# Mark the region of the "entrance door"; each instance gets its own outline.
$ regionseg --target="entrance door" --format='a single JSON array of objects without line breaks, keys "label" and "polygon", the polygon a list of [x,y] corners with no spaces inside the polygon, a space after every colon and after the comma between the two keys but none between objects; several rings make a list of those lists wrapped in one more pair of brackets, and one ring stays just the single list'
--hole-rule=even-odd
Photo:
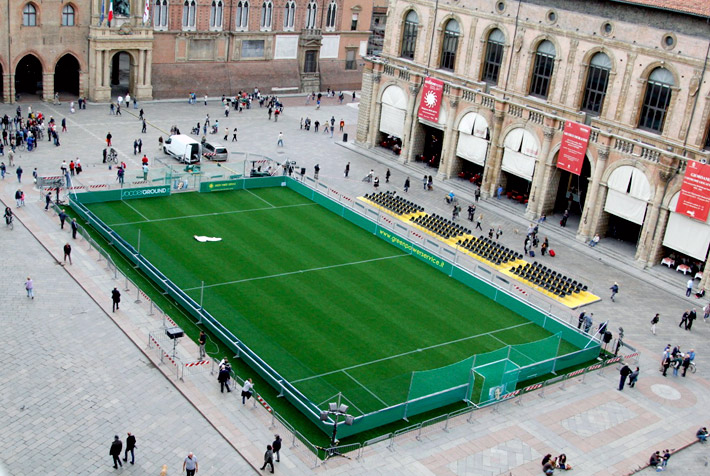
[{"label": "entrance door", "polygon": [[112,96],[124,95],[132,90],[132,72],[134,67],[131,56],[127,52],[123,51],[124,52],[119,52],[114,55],[111,62],[111,72],[110,76],[111,80],[111,92]]},{"label": "entrance door", "polygon": [[15,86],[16,96],[18,100],[24,95],[41,95],[43,86],[42,77],[42,66],[39,60],[35,56],[30,54],[24,57],[17,65],[15,75]]},{"label": "entrance door", "polygon": [[80,68],[78,60],[74,56],[67,54],[58,61],[55,70],[54,82],[55,86],[55,91],[59,92],[61,96],[68,95],[75,96],[79,96],[79,76]]}]

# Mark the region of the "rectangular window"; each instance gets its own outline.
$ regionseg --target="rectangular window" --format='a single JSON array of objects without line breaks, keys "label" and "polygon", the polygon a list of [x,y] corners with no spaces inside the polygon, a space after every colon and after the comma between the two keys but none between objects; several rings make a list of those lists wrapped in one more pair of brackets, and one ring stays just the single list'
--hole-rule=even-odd
[{"label": "rectangular window", "polygon": [[242,40],[242,44],[241,55],[242,58],[264,58],[264,40]]},{"label": "rectangular window", "polygon": [[530,89],[530,95],[540,97],[546,99],[548,95],[550,82],[554,68],[554,56],[553,56],[537,52]]},{"label": "rectangular window", "polygon": [[346,60],[345,69],[348,70],[356,70],[357,68],[356,55],[356,50],[355,50],[350,49],[346,51]]},{"label": "rectangular window", "polygon": [[304,73],[315,73],[317,70],[317,51],[306,51],[305,55],[304,68]]},{"label": "rectangular window", "polygon": [[358,18],[358,14],[356,13],[352,15],[351,27],[351,31],[355,31],[357,30]]},{"label": "rectangular window", "polygon": [[402,44],[401,57],[409,59],[413,59],[414,57],[415,47],[417,35],[417,29],[418,25],[416,23],[407,21],[405,23],[403,35]]},{"label": "rectangular window", "polygon": [[487,45],[486,55],[482,80],[487,83],[494,85],[497,84],[502,62],[503,50],[503,44],[497,42],[489,41]]},{"label": "rectangular window", "polygon": [[608,68],[602,68],[595,66],[590,66],[587,79],[582,106],[582,110],[593,115],[600,115],[608,84],[609,72]]}]

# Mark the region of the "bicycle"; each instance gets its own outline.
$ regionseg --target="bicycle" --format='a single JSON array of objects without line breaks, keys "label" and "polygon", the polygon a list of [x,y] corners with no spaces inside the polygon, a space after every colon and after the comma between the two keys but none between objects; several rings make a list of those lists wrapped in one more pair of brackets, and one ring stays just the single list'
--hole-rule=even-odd
[{"label": "bicycle", "polygon": [[25,151],[26,147],[25,143],[23,142],[19,143],[21,144],[16,145],[16,147],[20,152]]}]

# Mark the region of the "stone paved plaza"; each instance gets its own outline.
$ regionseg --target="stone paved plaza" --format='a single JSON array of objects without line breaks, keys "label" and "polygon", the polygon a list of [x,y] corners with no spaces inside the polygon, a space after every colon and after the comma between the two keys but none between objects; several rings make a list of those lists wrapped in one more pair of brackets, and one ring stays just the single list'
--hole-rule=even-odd
[{"label": "stone paved plaza", "polygon": [[[642,270],[633,265],[633,245],[603,240],[594,250],[574,240],[575,222],[562,230],[553,216],[541,228],[558,257],[538,259],[586,282],[602,300],[587,307],[598,323],[609,318],[611,331],[623,326],[627,342],[641,352],[641,375],[636,388],[617,392],[618,368],[614,366],[519,399],[452,420],[445,432],[439,427],[425,430],[418,440],[413,433],[366,448],[359,459],[340,459],[317,465],[303,445],[293,448],[284,428],[270,428],[271,418],[261,407],[242,406],[238,399],[220,394],[210,373],[193,374],[182,383],[147,345],[148,333],[161,326],[145,304],[124,298],[119,312],[111,313],[109,293],[116,282],[84,241],[73,242],[73,266],[60,266],[62,245],[71,240],[67,227],[60,231],[54,212],[44,212],[40,192],[32,187],[31,170],[36,167],[41,175],[58,175],[61,161],[80,157],[84,171],[74,182],[83,185],[115,183],[115,173],[100,162],[105,135],[109,131],[132,180],[138,173],[140,156],[133,156],[132,141],[140,136],[152,164],[174,162],[157,150],[157,139],[176,124],[184,134],[207,114],[220,121],[219,143],[225,127],[238,127],[239,141],[226,143],[231,153],[247,152],[294,160],[312,172],[316,162],[321,166],[320,181],[353,197],[372,191],[361,179],[372,168],[381,178],[384,190],[402,191],[404,179],[411,176],[410,198],[430,211],[449,214],[442,196],[454,189],[465,207],[473,194],[470,184],[455,179],[443,182],[435,177],[435,191],[426,193],[420,186],[421,175],[434,173],[420,164],[399,165],[387,152],[359,150],[340,136],[299,130],[300,118],[344,120],[351,141],[354,135],[358,104],[328,100],[318,112],[300,97],[285,98],[286,111],[277,124],[268,120],[265,109],[248,110],[225,119],[219,100],[191,106],[183,102],[155,102],[143,104],[150,127],[143,135],[133,109],[123,111],[123,116],[109,116],[107,105],[91,105],[69,117],[67,105],[32,104],[34,110],[69,122],[59,148],[43,141],[37,151],[20,153],[16,161],[25,171],[21,185],[27,196],[27,206],[16,211],[18,219],[14,230],[0,229],[3,263],[0,281],[0,317],[3,323],[0,380],[0,463],[10,475],[92,474],[158,474],[165,463],[171,475],[180,473],[183,456],[194,450],[200,463],[200,475],[258,473],[264,448],[276,430],[287,435],[278,474],[525,475],[541,474],[539,461],[545,453],[566,453],[577,475],[625,475],[636,471],[656,449],[679,448],[693,442],[697,427],[710,424],[707,363],[709,324],[697,322],[691,333],[677,328],[681,312],[690,307],[702,308],[705,302],[685,298],[683,276],[664,267]],[[503,227],[503,243],[522,251],[525,228],[524,210],[508,201],[482,200],[485,227]],[[662,349],[668,342],[697,350],[698,373],[688,377],[664,377],[657,371]],[[138,435],[137,465],[114,471],[107,450],[115,433],[124,438],[128,430]],[[704,474],[708,449],[696,444],[672,456],[667,474]],[[14,167],[0,184],[0,199],[14,208],[14,193],[18,186]],[[183,338],[177,352],[197,358],[197,346]],[[35,281],[36,299],[27,299],[22,285],[29,274]],[[657,335],[651,335],[648,322],[655,312],[662,313]],[[622,287],[615,304],[608,299],[608,289],[615,280]],[[562,319],[576,320],[577,311],[560,311]],[[285,148],[276,147],[278,132],[284,132]],[[1,105],[0,114],[14,114],[14,107]],[[391,184],[384,184],[385,169],[392,170]],[[347,162],[351,163],[350,179],[342,177]],[[531,290],[533,301],[549,306]]]}]

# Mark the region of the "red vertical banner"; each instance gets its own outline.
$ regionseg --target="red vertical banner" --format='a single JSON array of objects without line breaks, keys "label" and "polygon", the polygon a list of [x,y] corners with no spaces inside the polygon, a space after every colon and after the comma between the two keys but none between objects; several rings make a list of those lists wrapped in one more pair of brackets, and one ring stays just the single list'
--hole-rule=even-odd
[{"label": "red vertical banner", "polygon": [[441,100],[443,92],[443,82],[440,80],[435,78],[427,77],[424,81],[424,85],[418,113],[419,118],[433,122],[438,123]]},{"label": "red vertical banner", "polygon": [[591,128],[582,124],[566,120],[560,149],[558,154],[557,167],[570,172],[576,175],[580,175],[588,145]]},{"label": "red vertical banner", "polygon": [[686,169],[677,205],[675,211],[691,218],[699,220],[703,222],[707,221],[708,215],[710,211],[710,165],[701,163],[696,161],[688,160]]}]

